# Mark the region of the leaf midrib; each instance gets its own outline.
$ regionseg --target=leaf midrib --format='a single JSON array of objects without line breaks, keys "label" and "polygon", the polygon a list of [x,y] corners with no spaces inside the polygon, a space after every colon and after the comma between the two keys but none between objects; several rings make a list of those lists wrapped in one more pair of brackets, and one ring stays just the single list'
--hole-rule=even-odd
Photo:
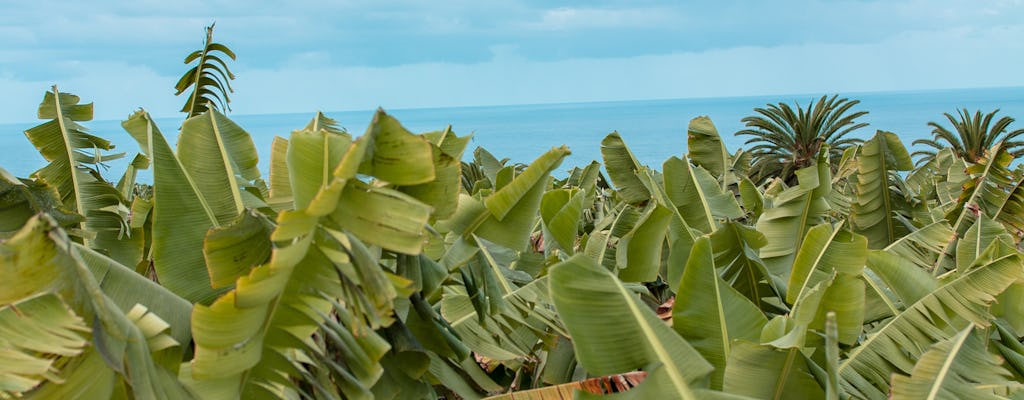
[{"label": "leaf midrib", "polygon": [[683,399],[692,399],[694,396],[687,384],[685,379],[681,374],[671,357],[669,353],[657,336],[653,329],[643,317],[642,311],[637,305],[625,288],[618,280],[617,278],[613,278],[615,282],[615,287],[619,292],[644,335],[644,337],[651,338],[648,343],[654,351],[657,356],[663,363],[662,368],[664,368],[677,392]]},{"label": "leaf midrib", "polygon": [[[73,151],[69,138],[63,115],[58,88],[55,84],[52,88],[54,99],[54,103],[56,115],[56,119],[58,122],[60,131],[65,147],[65,154],[68,158],[68,162],[73,188],[76,209],[74,210],[84,216],[85,212],[82,202],[79,180],[77,173],[77,163],[74,158]],[[91,247],[90,245],[91,239],[84,235],[83,242],[87,247]],[[83,221],[80,225],[84,225]]]}]

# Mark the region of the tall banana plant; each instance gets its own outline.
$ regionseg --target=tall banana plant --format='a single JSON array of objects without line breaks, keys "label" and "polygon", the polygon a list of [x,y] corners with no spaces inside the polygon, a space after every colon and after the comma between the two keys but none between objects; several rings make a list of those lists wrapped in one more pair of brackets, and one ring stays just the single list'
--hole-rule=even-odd
[{"label": "tall banana plant", "polygon": [[208,304],[229,288],[219,282],[211,282],[203,249],[207,232],[212,228],[218,229],[231,225],[245,210],[240,180],[258,178],[256,151],[248,134],[222,114],[215,110],[189,119],[183,124],[177,152],[173,151],[170,145],[147,112],[141,110],[122,123],[123,127],[138,143],[144,154],[153,160],[154,198],[151,255],[157,276],[163,285],[190,301]]},{"label": "tall banana plant", "polygon": [[205,28],[206,34],[202,48],[191,53],[183,59],[185,64],[196,64],[184,74],[175,85],[176,95],[180,95],[192,88],[181,110],[190,118],[201,114],[212,108],[230,111],[230,100],[228,93],[234,91],[230,83],[235,77],[228,67],[225,56],[232,60],[236,59],[235,53],[225,45],[213,41],[213,31],[215,23]]},{"label": "tall banana plant", "polygon": [[115,147],[110,141],[89,133],[79,122],[90,121],[93,116],[93,107],[91,103],[81,105],[79,96],[61,92],[54,86],[51,91],[46,93],[38,108],[38,117],[49,121],[25,131],[25,134],[49,164],[31,174],[34,178],[55,188],[66,209],[84,216],[84,222],[74,232],[86,246],[110,254],[123,264],[135,266],[142,258],[142,239],[140,233],[129,225],[129,204],[120,192],[99,173],[107,162],[123,157],[125,153],[103,154]]}]

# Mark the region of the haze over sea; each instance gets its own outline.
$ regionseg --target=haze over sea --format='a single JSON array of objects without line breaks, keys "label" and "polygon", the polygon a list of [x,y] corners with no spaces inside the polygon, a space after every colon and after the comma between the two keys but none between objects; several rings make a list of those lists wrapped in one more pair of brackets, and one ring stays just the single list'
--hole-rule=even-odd
[{"label": "haze over sea", "polygon": [[[601,158],[600,141],[610,132],[618,130],[640,163],[660,170],[664,159],[686,153],[686,127],[692,118],[705,114],[713,120],[731,153],[742,147],[746,138],[732,135],[743,127],[740,119],[753,113],[754,108],[777,102],[798,103],[805,107],[821,94],[631,101],[385,110],[400,120],[406,128],[415,133],[443,129],[450,123],[458,136],[473,133],[473,139],[465,155],[471,160],[473,148],[483,147],[499,158],[509,158],[514,162],[528,163],[548,149],[565,144],[573,153],[559,168],[563,172]],[[896,92],[845,93],[840,96],[862,101],[853,109],[869,111],[858,121],[869,122],[869,126],[854,132],[851,136],[868,138],[878,129],[897,133],[909,148],[914,139],[929,138],[931,129],[925,124],[932,120],[950,128],[943,112],[955,113],[960,108],[986,113],[997,108],[1001,110],[997,116],[1008,116],[1018,119],[1009,130],[1024,128],[1024,87]],[[228,115],[251,134],[259,152],[261,172],[268,172],[270,146],[274,136],[288,137],[291,131],[301,128],[313,117],[315,109],[306,114]],[[34,123],[0,124],[0,166],[19,177],[26,177],[46,163],[23,134]],[[126,163],[138,150],[137,144],[120,126],[120,120],[84,122],[91,133],[111,140],[117,147],[116,152],[128,152],[127,158],[109,163],[110,170],[103,172],[106,179],[116,181],[123,172]],[[372,110],[357,111],[325,112],[355,136],[362,135],[373,114]],[[160,118],[155,121],[169,141],[175,141],[182,118]],[[151,174],[143,172],[139,181],[151,181]]]}]

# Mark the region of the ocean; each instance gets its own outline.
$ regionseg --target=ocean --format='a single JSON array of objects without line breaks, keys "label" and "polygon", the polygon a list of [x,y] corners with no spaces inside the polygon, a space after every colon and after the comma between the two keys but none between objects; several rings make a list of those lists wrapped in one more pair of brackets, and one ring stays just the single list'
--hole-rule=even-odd
[{"label": "ocean", "polygon": [[[513,162],[528,163],[552,147],[567,145],[573,153],[559,168],[561,176],[574,166],[584,166],[592,160],[601,160],[600,142],[609,132],[618,131],[640,163],[660,170],[665,159],[687,153],[686,129],[691,119],[705,114],[712,119],[731,153],[742,146],[746,138],[733,136],[734,132],[743,129],[741,118],[753,114],[753,109],[771,103],[785,102],[805,106],[821,95],[790,95],[548,104],[387,110],[414,133],[444,129],[449,123],[458,136],[473,134],[473,139],[465,154],[468,161],[476,147],[483,147],[499,158],[508,158]],[[1001,110],[997,116],[1008,116],[1018,119],[1009,130],[1024,128],[1024,87],[840,94],[862,102],[853,108],[870,112],[857,120],[871,124],[850,134],[855,137],[868,138],[877,130],[896,132],[912,152],[911,141],[921,138],[930,138],[929,120],[950,126],[943,113],[955,114],[959,108],[986,113],[997,108]],[[261,172],[268,172],[270,146],[274,136],[288,137],[291,131],[302,128],[315,115],[315,109],[307,113],[260,115],[228,115],[251,134],[259,152]],[[0,166],[19,177],[26,177],[44,165],[44,161],[22,132],[35,124],[2,124],[0,130]],[[129,153],[125,159],[112,162],[103,173],[107,180],[116,181],[123,172],[127,162],[138,150],[137,144],[120,126],[120,120],[84,122],[91,133],[111,140],[117,147],[116,151]],[[326,112],[356,137],[362,134],[373,115],[374,110]],[[182,118],[165,118],[155,120],[161,130],[173,144]],[[139,176],[140,181],[151,181],[151,175],[146,171]]]}]

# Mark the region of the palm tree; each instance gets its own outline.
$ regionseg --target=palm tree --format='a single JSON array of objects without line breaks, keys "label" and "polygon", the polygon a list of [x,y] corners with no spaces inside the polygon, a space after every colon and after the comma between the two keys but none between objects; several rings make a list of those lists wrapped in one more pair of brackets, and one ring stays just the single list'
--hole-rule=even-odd
[{"label": "palm tree", "polygon": [[759,183],[768,178],[777,176],[787,182],[794,182],[796,170],[812,165],[821,146],[827,143],[833,163],[837,163],[842,153],[846,148],[859,144],[863,140],[855,138],[843,138],[851,132],[868,125],[867,123],[857,123],[855,119],[867,114],[867,110],[848,113],[860,100],[837,99],[837,94],[831,97],[823,96],[805,110],[797,103],[795,109],[786,103],[768,104],[766,108],[755,108],[756,115],[744,117],[741,121],[748,127],[735,134],[754,136],[744,144],[755,144],[750,150],[753,157],[750,176],[753,181]]},{"label": "palm tree", "polygon": [[[1024,141],[1012,140],[1024,133],[1024,129],[1018,129],[1007,133],[1008,126],[1015,121],[1012,117],[1004,116],[992,124],[992,120],[999,111],[999,108],[983,116],[979,109],[972,117],[966,108],[958,111],[959,120],[949,113],[944,113],[956,132],[956,134],[935,122],[928,122],[928,126],[933,128],[932,133],[933,139],[920,139],[913,141],[914,146],[920,144],[933,148],[914,152],[912,156],[922,156],[918,161],[918,165],[934,158],[937,152],[945,147],[951,147],[956,154],[966,161],[976,163],[985,155],[987,150],[993,147],[999,142],[1003,142],[1003,148],[1010,152],[1014,157],[1024,154]],[[946,142],[946,146],[939,142]]]}]

